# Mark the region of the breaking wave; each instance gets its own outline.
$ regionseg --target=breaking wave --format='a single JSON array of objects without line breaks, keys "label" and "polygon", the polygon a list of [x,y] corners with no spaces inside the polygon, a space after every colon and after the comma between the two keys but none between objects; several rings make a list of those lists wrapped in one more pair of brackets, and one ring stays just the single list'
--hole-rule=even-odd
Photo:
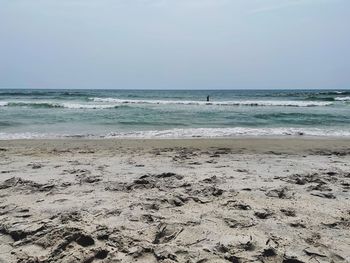
[{"label": "breaking wave", "polygon": [[336,97],[335,100],[338,101],[350,101],[350,96],[346,96],[348,97]]},{"label": "breaking wave", "polygon": [[64,108],[73,109],[106,109],[115,108],[119,106],[117,105],[107,105],[89,104],[82,104],[66,103],[62,103],[62,105]]},{"label": "breaking wave", "polygon": [[280,101],[276,100],[276,101],[272,100],[268,101],[261,100],[261,101],[256,100],[228,101],[214,101],[210,102],[204,101],[186,101],[164,100],[128,100],[112,98],[90,98],[91,101],[98,102],[110,103],[125,104],[154,104],[167,105],[171,104],[188,105],[208,105],[231,106],[275,106],[298,107],[305,107],[324,106],[328,106],[334,104],[330,102],[302,101]]},{"label": "breaking wave", "polygon": [[[20,107],[43,108],[56,108],[79,109],[111,109],[116,108],[122,105],[134,104],[159,105],[197,105],[208,106],[212,105],[217,106],[269,106],[292,107],[305,107],[328,106],[333,104],[332,102],[316,101],[280,101],[276,100],[264,101],[265,100],[257,101],[253,100],[231,101],[215,101],[211,102],[201,101],[186,101],[164,100],[128,100],[109,98],[90,98],[90,101],[96,102],[96,104],[89,103],[81,104],[83,103],[65,102],[49,102],[45,101],[35,102],[15,101],[11,102],[7,101],[0,101],[0,107]],[[350,99],[350,97],[339,98],[337,99],[344,101]]]},{"label": "breaking wave", "polygon": [[58,108],[79,109],[102,109],[115,108],[119,106],[117,105],[109,105],[89,104],[69,103],[64,103],[44,102],[0,102],[0,107],[21,107],[42,108]]}]

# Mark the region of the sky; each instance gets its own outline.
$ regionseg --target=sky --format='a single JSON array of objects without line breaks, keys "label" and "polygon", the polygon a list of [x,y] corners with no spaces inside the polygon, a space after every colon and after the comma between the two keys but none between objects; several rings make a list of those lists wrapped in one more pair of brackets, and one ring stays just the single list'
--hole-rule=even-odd
[{"label": "sky", "polygon": [[350,0],[344,0],[0,0],[0,88],[62,88],[115,89],[314,89],[350,89]]}]

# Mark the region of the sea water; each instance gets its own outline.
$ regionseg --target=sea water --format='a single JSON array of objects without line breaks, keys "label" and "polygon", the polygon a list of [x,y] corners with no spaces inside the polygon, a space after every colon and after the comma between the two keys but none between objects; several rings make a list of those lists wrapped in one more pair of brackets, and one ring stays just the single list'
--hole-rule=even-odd
[{"label": "sea water", "polygon": [[73,90],[58,90],[0,89],[0,139],[33,138],[55,138],[76,137],[99,138],[172,138],[258,136],[336,136],[341,137],[350,136],[350,90]]}]

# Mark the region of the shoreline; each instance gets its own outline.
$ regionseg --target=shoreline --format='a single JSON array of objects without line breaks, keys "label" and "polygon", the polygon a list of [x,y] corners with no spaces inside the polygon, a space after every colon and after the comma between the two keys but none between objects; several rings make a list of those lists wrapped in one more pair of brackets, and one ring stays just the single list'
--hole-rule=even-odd
[{"label": "shoreline", "polygon": [[55,148],[65,148],[88,147],[101,150],[103,149],[112,150],[118,147],[127,148],[162,148],[173,147],[194,148],[203,149],[213,147],[223,147],[238,151],[262,153],[273,150],[277,150],[289,153],[305,152],[316,149],[323,150],[350,150],[350,138],[339,138],[329,137],[325,138],[313,137],[292,137],[260,137],[214,138],[186,138],[170,139],[166,138],[156,139],[143,139],[139,138],[135,139],[104,138],[98,139],[75,138],[49,139],[26,139],[0,140],[0,147],[17,147],[46,148],[50,147]]}]

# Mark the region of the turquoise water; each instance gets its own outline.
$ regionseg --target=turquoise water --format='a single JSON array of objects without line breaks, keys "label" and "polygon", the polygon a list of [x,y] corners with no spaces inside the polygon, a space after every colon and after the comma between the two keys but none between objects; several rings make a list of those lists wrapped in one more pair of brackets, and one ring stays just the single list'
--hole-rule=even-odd
[{"label": "turquoise water", "polygon": [[[138,137],[145,138],[154,137],[158,138],[199,137],[214,137],[284,135],[339,136],[350,136],[350,90],[329,91],[323,90],[249,90],[215,91],[201,90],[189,91],[115,90],[2,90],[0,92],[0,139],[23,138],[51,138],[71,136],[92,137]],[[210,102],[205,100],[209,94]]]}]

